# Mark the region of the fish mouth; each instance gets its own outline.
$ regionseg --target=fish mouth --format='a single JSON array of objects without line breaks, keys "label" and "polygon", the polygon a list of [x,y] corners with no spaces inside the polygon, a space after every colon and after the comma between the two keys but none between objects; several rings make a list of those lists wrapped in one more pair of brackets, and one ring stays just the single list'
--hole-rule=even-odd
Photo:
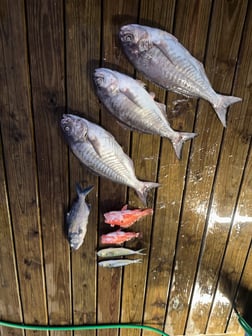
[{"label": "fish mouth", "polygon": [[98,69],[96,69],[93,74],[93,77],[94,81],[98,88],[101,88],[105,78],[103,72],[102,74],[102,70]]}]

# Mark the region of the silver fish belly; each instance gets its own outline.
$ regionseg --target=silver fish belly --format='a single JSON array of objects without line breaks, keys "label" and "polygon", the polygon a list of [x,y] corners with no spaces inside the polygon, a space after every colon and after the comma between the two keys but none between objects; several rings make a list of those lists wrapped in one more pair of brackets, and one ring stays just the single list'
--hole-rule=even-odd
[{"label": "silver fish belly", "polygon": [[144,249],[136,250],[134,250],[126,248],[122,248],[118,247],[120,248],[107,248],[99,250],[97,253],[98,256],[101,257],[105,258],[110,257],[124,256],[136,254],[143,255],[145,255],[145,253],[141,253],[145,250]]},{"label": "silver fish belly", "polygon": [[104,267],[113,268],[126,266],[131,264],[140,263],[142,262],[142,259],[116,259],[112,260],[108,260],[100,261],[98,264],[99,266]]},{"label": "silver fish belly", "polygon": [[90,212],[90,206],[86,202],[86,197],[89,192],[93,189],[93,186],[87,188],[82,190],[78,184],[77,189],[78,199],[73,203],[71,210],[67,214],[66,220],[68,228],[68,239],[71,247],[76,250],[81,246],[84,240],[86,234],[89,214]]},{"label": "silver fish belly", "polygon": [[186,48],[172,35],[159,29],[133,24],[122,26],[119,34],[123,47],[125,53],[134,66],[140,71],[149,79],[158,85],[164,88],[184,95],[190,97],[200,97],[210,102],[213,106],[219,118],[224,126],[226,126],[226,112],[228,106],[236,102],[241,101],[241,98],[230,96],[226,96],[218,94],[214,91],[207,77],[202,63],[192,56]]},{"label": "silver fish belly", "polygon": [[155,102],[153,96],[146,91],[142,84],[130,77],[121,73],[105,68],[95,69],[94,75],[93,75],[97,90],[96,91],[99,98],[107,108],[118,120],[131,129],[151,134],[156,134],[170,139],[178,158],[180,159],[183,143],[187,140],[194,138],[197,134],[193,133],[179,132],[172,129],[166,117],[166,106],[163,104]]},{"label": "silver fish belly", "polygon": [[64,115],[61,121],[61,127],[74,154],[78,157],[80,161],[95,173],[116,182],[126,185],[135,189],[138,195],[144,204],[146,204],[146,197],[149,189],[160,186],[158,183],[141,181],[136,178],[132,160],[125,154],[120,146],[112,135],[101,127],[83,118],[67,114],[69,115]]}]

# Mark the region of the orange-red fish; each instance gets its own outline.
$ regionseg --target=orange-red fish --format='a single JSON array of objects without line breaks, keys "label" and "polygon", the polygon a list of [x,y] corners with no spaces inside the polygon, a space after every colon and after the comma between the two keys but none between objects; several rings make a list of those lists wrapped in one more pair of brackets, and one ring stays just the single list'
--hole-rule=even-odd
[{"label": "orange-red fish", "polygon": [[104,214],[105,222],[105,223],[109,224],[113,226],[117,225],[124,228],[130,227],[132,225],[137,221],[143,217],[149,215],[153,214],[153,209],[149,208],[145,209],[137,209],[131,210],[127,209],[127,205],[126,205],[119,211],[111,211]]},{"label": "orange-red fish", "polygon": [[121,231],[119,228],[119,230],[106,234],[101,235],[101,243],[104,244],[121,244],[134,238],[140,237],[142,235],[138,232],[127,232]]}]

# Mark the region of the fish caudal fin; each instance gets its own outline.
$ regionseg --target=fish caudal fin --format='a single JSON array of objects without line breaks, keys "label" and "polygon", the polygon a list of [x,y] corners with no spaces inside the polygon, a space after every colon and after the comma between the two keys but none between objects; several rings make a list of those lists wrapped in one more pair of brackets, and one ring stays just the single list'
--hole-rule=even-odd
[{"label": "fish caudal fin", "polygon": [[94,186],[95,185],[92,185],[88,187],[83,189],[77,182],[76,187],[77,194],[80,196],[81,195],[85,196],[84,197],[88,195],[91,190],[93,190]]},{"label": "fish caudal fin", "polygon": [[159,187],[160,185],[159,183],[151,182],[141,182],[143,183],[141,189],[136,190],[137,194],[145,206],[147,206],[147,196],[148,192],[150,189]]},{"label": "fish caudal fin", "polygon": [[218,117],[222,123],[225,128],[226,126],[226,120],[227,108],[231,105],[242,100],[243,99],[238,97],[232,96],[218,95],[219,101],[218,105],[214,105],[213,103],[213,106],[216,112]]},{"label": "fish caudal fin", "polygon": [[177,157],[179,159],[181,159],[182,148],[185,141],[192,139],[196,136],[197,136],[197,133],[179,132],[177,132],[178,137],[177,135],[176,139],[172,140],[171,141]]}]

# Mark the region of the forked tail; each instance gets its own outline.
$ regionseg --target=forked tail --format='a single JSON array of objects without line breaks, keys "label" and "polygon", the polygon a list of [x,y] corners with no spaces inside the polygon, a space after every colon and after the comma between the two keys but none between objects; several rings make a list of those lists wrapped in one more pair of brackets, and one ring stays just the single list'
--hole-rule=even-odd
[{"label": "forked tail", "polygon": [[182,148],[185,141],[192,139],[196,136],[198,135],[195,133],[179,132],[176,132],[177,135],[176,138],[172,139],[171,140],[173,147],[175,151],[176,155],[178,159],[181,159]]},{"label": "forked tail", "polygon": [[159,183],[151,182],[142,182],[142,187],[140,189],[136,190],[136,192],[139,197],[145,206],[147,206],[147,198],[148,192],[150,189],[159,187],[160,185]]},{"label": "forked tail", "polygon": [[216,105],[213,104],[213,106],[216,112],[218,117],[222,123],[225,128],[226,126],[226,120],[227,108],[231,105],[242,100],[242,98],[237,97],[233,96],[229,96],[221,95],[218,94],[219,103]]}]

